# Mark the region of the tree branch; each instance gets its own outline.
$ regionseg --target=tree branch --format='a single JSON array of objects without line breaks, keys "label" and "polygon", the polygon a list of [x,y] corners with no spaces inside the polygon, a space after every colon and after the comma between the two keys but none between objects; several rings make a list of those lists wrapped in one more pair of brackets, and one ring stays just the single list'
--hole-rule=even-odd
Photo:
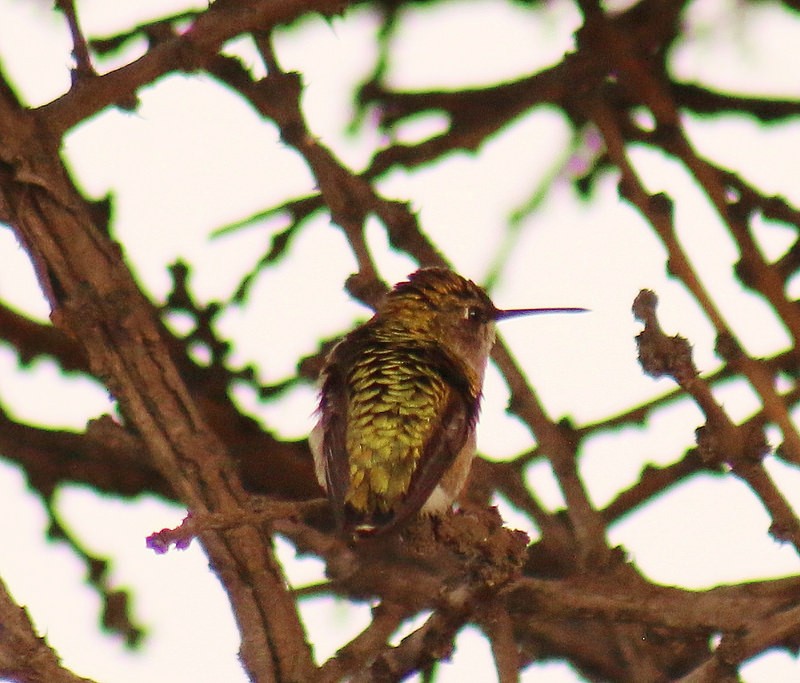
[{"label": "tree branch", "polygon": [[0,677],[8,678],[21,683],[93,683],[90,679],[81,677],[62,667],[57,655],[46,643],[44,639],[37,636],[26,610],[15,604],[4,583],[0,579],[0,658]]},{"label": "tree branch", "polygon": [[[82,343],[93,373],[103,379],[146,444],[153,463],[190,511],[202,513],[210,511],[232,512],[240,509],[248,498],[220,441],[208,428],[181,379],[160,334],[155,311],[136,286],[116,247],[93,223],[85,203],[70,183],[58,156],[58,130],[55,134],[7,98],[0,96],[0,129],[3,133],[0,151],[0,205],[30,254],[40,282],[52,307],[52,321]],[[252,679],[259,681],[307,680],[313,668],[310,650],[283,575],[274,557],[269,536],[250,526],[228,531],[203,533],[202,539],[212,565],[228,591],[242,630],[242,659]]]}]

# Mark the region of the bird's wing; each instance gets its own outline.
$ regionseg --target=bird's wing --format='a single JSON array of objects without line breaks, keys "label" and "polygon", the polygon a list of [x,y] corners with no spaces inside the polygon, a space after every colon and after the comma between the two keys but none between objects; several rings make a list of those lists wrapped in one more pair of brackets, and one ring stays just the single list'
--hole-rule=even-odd
[{"label": "bird's wing", "polygon": [[325,487],[335,515],[337,525],[340,529],[345,523],[345,500],[349,484],[349,466],[346,445],[346,425],[348,405],[348,395],[345,378],[339,365],[333,363],[328,366],[323,384],[319,409],[320,417],[320,428],[322,433],[321,454],[324,463],[325,479]]}]

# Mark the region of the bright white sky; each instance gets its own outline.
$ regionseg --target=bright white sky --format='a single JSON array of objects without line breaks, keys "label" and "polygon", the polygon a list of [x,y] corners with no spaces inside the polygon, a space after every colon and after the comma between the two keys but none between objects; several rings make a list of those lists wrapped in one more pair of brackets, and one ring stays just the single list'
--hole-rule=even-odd
[{"label": "bright white sky", "polygon": [[[114,229],[144,287],[159,300],[169,291],[165,266],[180,257],[194,264],[192,288],[204,300],[226,298],[281,224],[275,220],[209,243],[210,231],[314,187],[306,168],[248,108],[206,77],[169,77],[142,91],[136,114],[109,110],[68,135],[64,153],[88,195],[116,194]],[[658,291],[664,329],[689,337],[701,370],[717,368],[711,328],[681,286],[666,277],[663,250],[632,209],[618,200],[615,178],[606,177],[590,202],[578,203],[563,172],[552,193],[524,225],[494,297],[499,306],[587,306],[592,314],[509,321],[501,330],[551,413],[584,425],[672,387],[643,377],[637,362],[630,303],[642,286]],[[238,640],[225,598],[198,547],[157,557],[145,549],[144,539],[151,531],[179,524],[184,511],[146,496],[134,502],[97,498],[76,486],[62,490],[57,501],[64,519],[93,552],[113,558],[114,582],[134,590],[136,617],[151,630],[141,651],[131,654],[113,638],[97,635],[97,597],[82,585],[82,567],[63,546],[41,543],[46,516],[28,494],[18,469],[0,464],[0,541],[0,572],[19,601],[28,606],[40,630],[76,672],[108,683],[244,681],[235,656]],[[460,272],[479,281],[488,272],[509,214],[565,165],[570,129],[556,110],[539,109],[473,155],[459,155],[412,175],[395,171],[380,184],[383,194],[411,200],[429,234]],[[774,544],[767,534],[769,519],[746,487],[732,478],[703,478],[688,483],[611,529],[611,539],[654,581],[695,588],[799,572],[800,562],[792,549]],[[407,16],[397,37],[390,82],[405,89],[486,84],[554,64],[569,49],[581,17],[567,0],[545,3],[535,14],[489,0]],[[236,341],[236,362],[257,364],[267,382],[285,377],[320,338],[338,334],[368,314],[340,289],[355,264],[339,231],[320,218],[299,233],[286,264],[260,277],[247,307],[225,314],[220,331]],[[796,94],[796,70],[786,68],[785,45],[800,45],[800,20],[767,2],[746,11],[733,0],[696,0],[687,17],[690,38],[675,49],[671,64],[680,78],[755,94]],[[307,88],[304,102],[312,130],[346,162],[360,169],[383,141],[367,127],[347,138],[350,86],[373,67],[376,21],[361,11],[329,24],[315,17],[276,41],[283,68],[302,70]],[[631,156],[652,191],[665,190],[676,198],[680,237],[734,330],[753,354],[768,354],[786,346],[788,338],[768,310],[730,277],[735,251],[713,212],[679,165],[640,147]],[[686,120],[697,148],[769,191],[800,205],[800,124],[760,127],[750,119]],[[0,0],[0,59],[27,101],[38,105],[59,96],[69,85],[70,45],[64,23],[47,3]],[[598,507],[635,482],[644,463],[668,464],[692,443],[701,413],[689,403],[655,415],[648,425],[595,439],[586,446],[580,469]],[[0,403],[20,419],[76,430],[112,408],[107,394],[89,381],[58,377],[54,363],[45,360],[20,373],[14,354],[0,348]],[[478,445],[490,457],[505,458],[531,445],[529,432],[503,412],[508,394],[495,370],[489,373]],[[366,625],[369,611],[320,598],[301,608],[319,660],[325,659]],[[44,320],[48,312],[27,262],[9,230],[0,230],[0,298]],[[302,437],[309,431],[315,399],[312,389],[296,390],[278,405],[260,406],[251,391],[238,392],[239,403],[285,437]],[[89,35],[103,36],[166,11],[169,1],[79,2],[82,22]],[[487,642],[468,630],[439,680],[459,681],[491,668]],[[749,664],[743,677],[748,683],[800,679],[800,664],[779,653]],[[368,232],[383,273],[390,282],[402,279],[416,264],[391,252],[377,223]],[[759,404],[746,386],[721,387],[718,397],[735,420],[745,419]],[[547,465],[537,464],[528,477],[541,499],[554,508],[564,504]],[[548,683],[580,681],[566,665],[546,664],[526,670],[522,680]],[[296,586],[323,578],[318,562],[293,559],[290,547],[280,547]],[[764,225],[758,236],[769,259],[782,254],[794,234],[780,226]],[[800,473],[771,461],[771,470],[796,508],[800,508]],[[409,125],[400,133],[404,140],[422,139],[442,123],[432,119]],[[103,72],[132,59],[142,45],[98,67]],[[229,47],[259,64],[246,40]],[[508,524],[536,531],[506,506]]]}]

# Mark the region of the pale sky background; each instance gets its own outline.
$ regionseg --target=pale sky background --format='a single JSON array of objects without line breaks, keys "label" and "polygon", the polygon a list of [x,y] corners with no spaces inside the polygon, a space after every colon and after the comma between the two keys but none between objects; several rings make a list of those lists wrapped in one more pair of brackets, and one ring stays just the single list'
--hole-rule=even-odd
[{"label": "pale sky background", "polygon": [[[86,194],[98,198],[112,189],[116,197],[113,229],[144,288],[161,301],[170,287],[165,266],[180,257],[194,264],[191,287],[201,300],[226,299],[283,223],[276,219],[210,242],[210,231],[314,187],[304,163],[279,143],[277,131],[208,77],[171,76],[141,90],[137,113],[109,110],[69,133],[64,152]],[[45,516],[16,468],[0,460],[0,574],[69,668],[104,683],[245,681],[236,658],[238,639],[227,601],[198,546],[156,557],[143,542],[153,530],[178,525],[185,510],[146,496],[132,502],[96,497],[81,487],[64,487],[57,506],[64,520],[91,551],[113,559],[113,583],[133,590],[135,617],[150,630],[141,650],[130,653],[119,640],[98,633],[96,595],[82,584],[83,568],[63,545],[42,543]],[[671,382],[644,377],[636,360],[631,302],[642,286],[657,291],[665,330],[689,337],[700,370],[718,368],[712,329],[680,285],[666,277],[663,249],[631,208],[617,198],[616,177],[605,176],[589,202],[579,203],[564,173],[538,212],[526,222],[493,298],[499,306],[586,306],[592,314],[511,320],[500,329],[554,418],[569,416],[580,426],[673,388]],[[415,173],[393,172],[379,185],[384,195],[411,200],[427,232],[461,273],[480,281],[487,273],[509,214],[566,163],[570,129],[558,111],[541,107],[472,155],[459,155]],[[695,477],[610,529],[610,536],[648,577],[660,583],[694,588],[800,572],[797,554],[768,537],[769,518],[746,486],[733,478]],[[407,14],[395,41],[391,85],[410,89],[490,83],[555,64],[569,49],[581,16],[568,0],[553,0],[532,13],[501,2],[471,2]],[[341,284],[356,265],[339,230],[320,217],[299,232],[283,265],[260,276],[247,305],[224,315],[219,332],[236,341],[235,363],[256,363],[266,382],[290,375],[298,357],[314,351],[317,339],[339,334],[369,314],[342,291]],[[670,63],[679,78],[752,94],[797,95],[797,65],[786,62],[786,46],[800,45],[800,19],[767,2],[746,10],[733,0],[696,0],[687,16],[690,37],[673,50]],[[306,111],[311,129],[349,165],[361,169],[383,141],[366,126],[350,137],[342,135],[350,120],[349,88],[373,67],[376,20],[362,10],[330,23],[313,17],[275,43],[283,68],[304,73]],[[630,154],[651,191],[665,190],[676,199],[679,236],[728,321],[750,353],[767,355],[787,346],[787,335],[765,306],[730,277],[736,252],[716,216],[678,164],[640,147]],[[688,132],[701,152],[738,171],[764,190],[800,205],[800,123],[761,126],[743,116],[705,121],[687,117]],[[601,507],[637,480],[644,463],[669,464],[689,446],[702,419],[699,409],[688,402],[655,414],[644,428],[614,432],[586,443],[580,469],[595,504]],[[69,87],[70,45],[63,19],[45,2],[0,0],[0,61],[28,103],[45,104]],[[55,364],[45,359],[20,372],[15,355],[0,349],[0,403],[19,419],[75,430],[113,408],[106,391],[90,381],[59,377]],[[326,599],[303,602],[302,612],[319,660],[324,660],[368,624],[369,610]],[[531,445],[528,430],[504,413],[508,392],[494,369],[488,374],[478,447],[491,458],[508,457]],[[49,314],[26,258],[9,230],[0,229],[0,298],[43,320]],[[94,0],[78,4],[86,33],[101,37],[190,3]],[[239,388],[236,400],[274,430],[293,439],[307,435],[316,401],[313,388],[296,389],[277,405],[261,406],[251,389]],[[493,672],[488,643],[469,628],[459,638],[453,661],[440,668],[440,681],[478,680],[476,672]],[[747,683],[800,680],[799,661],[783,652],[749,662],[742,676]],[[381,271],[390,282],[400,280],[416,267],[409,259],[389,252],[379,224],[368,231]],[[759,405],[749,388],[732,382],[716,392],[734,421],[745,419]],[[554,508],[564,505],[547,464],[536,464],[527,474],[539,497]],[[581,680],[566,664],[548,663],[526,669],[524,682],[567,683]],[[289,545],[279,546],[295,586],[322,579],[320,562],[294,559]],[[791,242],[792,231],[764,224],[757,236],[768,259],[777,258]],[[769,458],[769,468],[796,509],[800,506],[800,473]],[[434,118],[404,127],[403,140],[423,139],[443,124]],[[144,48],[137,45],[97,67],[103,72],[132,59]],[[229,46],[256,68],[258,58],[246,40]],[[537,533],[500,501],[507,522]]]}]

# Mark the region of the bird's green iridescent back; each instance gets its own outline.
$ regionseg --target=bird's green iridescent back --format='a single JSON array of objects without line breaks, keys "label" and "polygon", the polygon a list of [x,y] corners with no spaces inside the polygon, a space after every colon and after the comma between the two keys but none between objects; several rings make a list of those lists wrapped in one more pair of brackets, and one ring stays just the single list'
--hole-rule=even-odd
[{"label": "bird's green iridescent back", "polygon": [[349,397],[345,443],[349,458],[350,485],[345,500],[355,510],[365,512],[387,512],[393,509],[409,491],[411,480],[423,454],[424,447],[437,425],[451,389],[434,366],[426,362],[424,350],[379,343],[355,362],[346,380]]}]

